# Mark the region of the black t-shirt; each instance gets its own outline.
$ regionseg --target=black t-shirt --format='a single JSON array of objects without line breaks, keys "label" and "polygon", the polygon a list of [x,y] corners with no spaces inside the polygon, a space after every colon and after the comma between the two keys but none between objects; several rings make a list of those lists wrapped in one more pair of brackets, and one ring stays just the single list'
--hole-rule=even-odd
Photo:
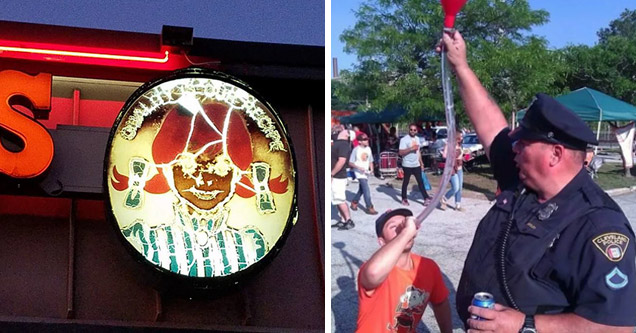
[{"label": "black t-shirt", "polygon": [[346,172],[346,167],[348,163],[349,157],[351,150],[351,145],[349,141],[345,140],[335,140],[331,148],[331,168],[332,170],[340,158],[345,158],[345,163],[343,167],[339,170],[337,172],[334,176],[334,178],[338,178],[342,179],[347,177]]}]

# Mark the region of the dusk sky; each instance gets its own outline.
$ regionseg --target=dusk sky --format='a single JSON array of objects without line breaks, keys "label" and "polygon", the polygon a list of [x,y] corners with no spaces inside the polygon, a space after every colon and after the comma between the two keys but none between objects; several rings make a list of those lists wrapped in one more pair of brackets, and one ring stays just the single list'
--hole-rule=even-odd
[{"label": "dusk sky", "polygon": [[82,27],[161,34],[162,25],[184,26],[194,28],[194,37],[233,40],[321,46],[325,46],[325,0],[136,0],[82,0],[37,0],[33,1],[17,0],[1,0],[0,5],[0,20]]}]

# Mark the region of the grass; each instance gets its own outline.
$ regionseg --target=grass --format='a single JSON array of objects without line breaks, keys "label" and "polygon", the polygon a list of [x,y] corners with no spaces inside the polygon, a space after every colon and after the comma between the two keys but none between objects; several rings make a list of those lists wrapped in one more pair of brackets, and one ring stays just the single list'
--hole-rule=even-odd
[{"label": "grass", "polygon": [[[464,180],[462,196],[466,197],[493,200],[495,196],[496,186],[496,182],[492,175],[492,171],[489,164],[484,164],[473,167],[470,172],[464,171]],[[428,170],[427,171],[427,176],[432,186],[432,192],[436,192],[441,176],[442,175],[436,175]],[[389,181],[397,188],[401,188],[402,181],[394,178],[389,178]],[[410,186],[415,186],[415,182],[412,178]]]},{"label": "grass", "polygon": [[[493,177],[493,173],[489,164],[481,164],[470,169],[470,171],[464,170],[464,182],[462,190],[462,196],[474,198],[478,198],[492,200],[494,199],[497,186],[496,182]],[[428,172],[427,174],[434,190],[440,180],[441,176],[437,176]]]},{"label": "grass", "polygon": [[636,168],[631,168],[631,173],[632,177],[625,177],[623,169],[622,164],[616,163],[604,163],[597,173],[598,177],[594,180],[600,185],[600,187],[605,190],[635,186],[636,186]]}]

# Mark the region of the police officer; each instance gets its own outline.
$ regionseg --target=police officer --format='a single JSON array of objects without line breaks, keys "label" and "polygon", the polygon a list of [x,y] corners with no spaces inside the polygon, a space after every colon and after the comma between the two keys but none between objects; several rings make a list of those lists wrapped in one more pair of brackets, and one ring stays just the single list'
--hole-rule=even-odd
[{"label": "police officer", "polygon": [[[500,109],[491,98],[467,63],[465,42],[458,32],[442,36],[448,59],[456,74],[465,109],[489,157],[501,192],[495,204],[479,224],[458,285],[456,302],[459,315],[472,331],[521,332],[632,332],[636,323],[636,281],[634,233],[627,219],[616,203],[597,186],[585,172],[583,165],[587,144],[598,144],[591,130],[571,111],[549,96],[539,93],[528,108],[519,128],[511,132]],[[472,296],[481,290],[492,293],[497,303],[493,310],[471,306]],[[472,314],[485,320],[469,319]]]}]

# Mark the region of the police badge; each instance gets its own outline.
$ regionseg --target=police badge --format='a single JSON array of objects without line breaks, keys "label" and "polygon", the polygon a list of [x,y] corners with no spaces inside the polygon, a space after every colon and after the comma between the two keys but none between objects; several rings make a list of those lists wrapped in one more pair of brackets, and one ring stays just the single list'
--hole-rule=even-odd
[{"label": "police badge", "polygon": [[557,204],[552,202],[553,203],[550,203],[545,207],[539,210],[537,214],[537,217],[539,221],[543,221],[549,219],[550,217],[558,208]]},{"label": "police badge", "polygon": [[285,128],[271,106],[244,83],[224,74],[202,69],[191,68],[175,72],[171,76],[144,84],[126,102],[113,126],[107,147],[104,172],[104,187],[108,196],[107,213],[130,250],[153,268],[169,275],[196,281],[196,285],[204,289],[217,288],[221,285],[238,284],[248,273],[257,271],[272,259],[282,245],[297,217],[295,161],[291,144]]}]

